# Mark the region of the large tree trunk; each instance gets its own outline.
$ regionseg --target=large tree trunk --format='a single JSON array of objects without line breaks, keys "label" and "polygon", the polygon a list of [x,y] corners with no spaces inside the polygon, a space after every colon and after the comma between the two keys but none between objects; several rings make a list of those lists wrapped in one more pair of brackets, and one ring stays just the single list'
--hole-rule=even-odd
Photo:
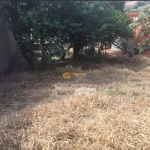
[{"label": "large tree trunk", "polygon": [[[10,3],[11,1],[12,10],[11,8],[11,13],[12,29],[13,35],[15,40],[17,41],[17,36],[19,33],[19,17],[17,8],[18,0],[11,0]],[[33,70],[35,67],[34,63],[35,57],[33,51],[30,51],[29,53],[29,51],[26,46],[27,45],[25,45],[21,43],[20,44],[19,48],[23,56],[29,64],[29,65]]]},{"label": "large tree trunk", "polygon": [[76,59],[77,59],[77,57],[79,53],[80,48],[76,46],[74,46],[73,51],[74,49],[74,53],[73,58]]},{"label": "large tree trunk", "polygon": [[62,58],[60,59],[65,60],[66,53],[63,53]]},{"label": "large tree trunk", "polygon": [[23,44],[20,46],[19,47],[24,58],[25,58],[29,65],[31,69],[35,69],[35,56],[33,52],[34,51],[28,51],[26,47],[27,46]]},{"label": "large tree trunk", "polygon": [[16,0],[11,0],[11,7],[12,5],[11,10],[10,16],[11,18],[11,22],[13,34],[15,41],[17,39],[18,27],[18,21],[19,23],[18,19],[19,21],[18,17],[17,6],[18,1]]},{"label": "large tree trunk", "polygon": [[81,44],[77,42],[73,42],[73,49],[74,53],[73,58],[76,59],[77,59],[77,57],[81,48],[82,48],[82,45]]}]

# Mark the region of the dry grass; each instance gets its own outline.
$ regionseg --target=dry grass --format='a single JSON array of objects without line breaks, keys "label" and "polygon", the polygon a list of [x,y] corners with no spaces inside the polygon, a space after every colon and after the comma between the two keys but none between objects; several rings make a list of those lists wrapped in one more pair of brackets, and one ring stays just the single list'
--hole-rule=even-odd
[{"label": "dry grass", "polygon": [[[5,150],[54,150],[58,149],[65,150],[143,150],[150,150],[150,79],[150,61],[148,58],[141,56],[137,56],[131,59],[127,58],[110,58],[108,61],[101,64],[89,63],[85,62],[81,64],[73,63],[62,67],[56,66],[54,70],[47,70],[40,72],[19,72],[1,78],[0,92],[4,93],[0,95],[3,102],[0,103],[1,109],[1,118],[3,118],[0,125],[0,149]],[[67,80],[62,78],[60,75],[66,71],[81,72],[85,72],[87,76]],[[21,108],[17,108],[21,105]]]}]

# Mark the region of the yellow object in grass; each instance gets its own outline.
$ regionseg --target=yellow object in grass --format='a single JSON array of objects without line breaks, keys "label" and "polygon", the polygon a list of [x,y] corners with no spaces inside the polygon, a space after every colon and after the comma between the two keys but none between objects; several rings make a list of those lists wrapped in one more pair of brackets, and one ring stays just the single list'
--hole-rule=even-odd
[{"label": "yellow object in grass", "polygon": [[68,79],[70,79],[72,76],[72,74],[68,72],[66,72],[63,74],[63,78]]},{"label": "yellow object in grass", "polygon": [[85,77],[87,75],[84,73],[74,73],[66,72],[62,74],[63,78],[68,79],[70,79],[72,77]]}]

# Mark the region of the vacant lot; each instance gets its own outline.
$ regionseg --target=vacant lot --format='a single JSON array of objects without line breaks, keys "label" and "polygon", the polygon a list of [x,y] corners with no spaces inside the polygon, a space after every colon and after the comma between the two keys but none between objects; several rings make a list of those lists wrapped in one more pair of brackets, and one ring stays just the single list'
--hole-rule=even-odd
[{"label": "vacant lot", "polygon": [[[20,70],[4,74],[0,79],[0,149],[3,150],[72,150],[136,150],[150,150],[150,59],[141,55],[132,58],[120,57],[122,58],[112,57],[103,63],[85,62],[64,62],[66,63],[52,65],[47,69],[39,71]],[[63,79],[62,74],[68,71],[78,73],[86,73],[86,77],[77,77],[69,79]]]}]

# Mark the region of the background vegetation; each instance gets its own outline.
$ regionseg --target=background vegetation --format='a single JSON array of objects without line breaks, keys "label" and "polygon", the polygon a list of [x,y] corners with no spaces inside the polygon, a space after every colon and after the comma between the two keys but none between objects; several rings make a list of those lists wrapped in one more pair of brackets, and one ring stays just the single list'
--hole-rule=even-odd
[{"label": "background vegetation", "polygon": [[127,7],[125,8],[125,12],[139,12],[140,14],[139,19],[135,22],[130,25],[135,28],[140,25],[141,27],[141,36],[146,37],[148,37],[143,40],[142,40],[138,48],[139,48],[140,51],[143,51],[149,49],[150,38],[149,40],[148,36],[150,35],[150,17],[149,19],[150,13],[150,2],[148,1],[137,1],[135,5],[134,6],[130,8],[129,6],[129,8]]},{"label": "background vegetation", "polygon": [[[9,1],[0,2],[0,13],[2,18],[8,21],[13,32],[19,48],[29,64],[33,69],[36,62],[40,60],[43,62],[51,61],[54,56],[64,59],[67,51],[72,47],[74,51],[74,58],[76,58],[79,53],[79,50],[85,46],[90,45],[90,47],[95,47],[98,41],[101,43],[101,47],[99,47],[99,54],[106,46],[108,42],[110,46],[118,37],[127,40],[133,36],[132,30],[128,26],[130,22],[126,15],[123,12],[124,5],[124,1],[115,1],[117,2],[109,1],[48,1],[37,1],[19,0],[21,1],[13,0]],[[70,45],[64,50],[63,43],[70,43]],[[39,51],[37,56],[36,50]]]}]

